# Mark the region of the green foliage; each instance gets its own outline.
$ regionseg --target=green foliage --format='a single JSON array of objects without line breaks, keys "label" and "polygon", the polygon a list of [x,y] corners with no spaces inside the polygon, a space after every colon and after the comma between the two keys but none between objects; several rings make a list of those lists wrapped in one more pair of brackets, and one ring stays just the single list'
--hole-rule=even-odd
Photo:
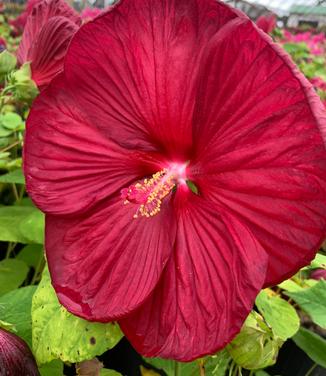
[{"label": "green foliage", "polygon": [[232,359],[227,351],[224,349],[213,355],[206,358],[204,363],[205,371],[206,375],[219,376],[224,376]]},{"label": "green foliage", "polygon": [[6,321],[11,324],[15,326],[15,333],[25,340],[29,344],[30,348],[32,344],[32,325],[31,314],[32,298],[36,290],[36,286],[29,286],[14,290],[0,297],[0,319]]},{"label": "green foliage", "polygon": [[278,287],[279,287],[286,291],[300,291],[302,290],[302,286],[301,286],[294,281],[290,279],[288,280],[286,280],[279,284]]},{"label": "green foliage", "polygon": [[156,368],[156,369],[164,371],[168,376],[174,376],[176,367],[177,367],[180,375],[195,376],[199,375],[201,370],[205,370],[205,376],[224,376],[227,369],[231,360],[230,356],[226,350],[222,350],[214,355],[199,359],[192,362],[176,362],[172,360],[165,359],[159,358],[145,358],[146,363]]},{"label": "green foliage", "polygon": [[17,242],[27,244],[32,243],[43,244],[44,240],[44,215],[39,210],[34,207],[12,206],[4,206],[0,208],[0,241]]},{"label": "green foliage", "polygon": [[0,116],[0,122],[1,126],[11,131],[13,131],[24,130],[25,126],[23,121],[20,115],[14,112],[7,112],[1,115]]},{"label": "green foliage", "polygon": [[63,376],[63,362],[59,360],[54,360],[49,363],[42,365],[39,369],[41,376]]},{"label": "green foliage", "polygon": [[11,53],[6,50],[4,50],[4,51],[0,53],[0,78],[6,75],[12,71],[16,66],[17,60],[14,54]]},{"label": "green foliage", "polygon": [[4,183],[21,184],[25,184],[25,181],[24,176],[21,169],[17,169],[15,170],[10,172],[6,174],[0,176],[0,183]]},{"label": "green foliage", "polygon": [[[2,328],[8,331],[10,331],[14,333],[16,332],[15,326],[12,324],[7,322],[0,319],[0,328]],[[0,308],[1,310],[1,305]]]},{"label": "green foliage", "polygon": [[288,53],[292,55],[294,59],[299,59],[308,58],[310,54],[309,48],[308,47],[306,43],[302,42],[300,43],[285,43],[283,46],[283,47]]},{"label": "green foliage", "polygon": [[16,259],[24,261],[29,267],[33,267],[34,269],[38,269],[41,263],[44,259],[44,253],[43,249],[44,249],[43,245],[35,244],[29,244],[23,248],[17,256]]},{"label": "green foliage", "polygon": [[268,376],[270,375],[266,372],[262,370],[259,370],[255,372],[255,376]]},{"label": "green foliage", "polygon": [[267,290],[262,290],[256,299],[256,305],[258,309],[263,316],[268,325],[270,326],[273,332],[274,336],[278,337],[284,341],[289,338],[293,336],[298,330],[300,326],[300,321],[295,309],[287,301],[276,295],[271,292],[271,290],[265,289]]},{"label": "green foliage", "polygon": [[80,362],[84,360],[91,359],[116,345],[121,338],[122,334],[118,325],[114,323],[105,324],[88,322],[69,313],[59,302],[51,283],[49,273],[45,268],[42,279],[33,298],[32,308],[33,336],[33,348],[34,354],[39,364],[46,363],[54,359],[60,359],[65,362]]},{"label": "green foliage", "polygon": [[317,253],[315,258],[311,263],[310,267],[313,268],[322,268],[326,269],[326,256],[319,253]]},{"label": "green foliage", "polygon": [[121,376],[123,375],[113,370],[103,368],[100,372],[100,376]]},{"label": "green foliage", "polygon": [[326,340],[320,336],[304,328],[300,328],[298,332],[293,338],[293,340],[299,348],[300,348],[316,363],[321,366],[326,368]]},{"label": "green foliage", "polygon": [[326,280],[319,280],[314,286],[309,288],[303,289],[299,291],[286,292],[286,294],[294,300],[305,312],[311,316],[312,320],[323,328],[326,328]]},{"label": "green foliage", "polygon": [[5,259],[0,262],[0,296],[19,287],[23,283],[26,278],[29,269],[27,265],[22,261],[14,259]]}]

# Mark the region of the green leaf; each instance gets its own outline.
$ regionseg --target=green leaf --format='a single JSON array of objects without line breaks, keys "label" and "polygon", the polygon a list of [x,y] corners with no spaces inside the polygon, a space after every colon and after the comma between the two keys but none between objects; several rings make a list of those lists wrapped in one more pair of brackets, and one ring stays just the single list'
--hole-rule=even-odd
[{"label": "green leaf", "polygon": [[46,267],[43,273],[42,279],[33,298],[32,309],[33,335],[33,346],[34,354],[39,364],[47,363],[53,359],[60,359],[65,362],[79,362],[90,359],[105,352],[108,349],[114,347],[123,335],[118,325],[114,323],[110,323],[106,324],[89,322],[70,314],[59,302],[51,283],[49,273]]},{"label": "green leaf", "polygon": [[[222,350],[214,355],[205,357],[192,362],[178,362],[178,369],[180,375],[194,376],[198,376],[200,373],[200,369],[201,363],[204,368],[207,376],[224,376],[224,374],[227,369],[229,364],[232,359],[226,350]],[[169,376],[175,376],[175,368],[176,362],[172,360],[165,359],[159,358],[145,358],[145,362],[159,370],[163,371]]]},{"label": "green leaf", "polygon": [[36,290],[36,286],[29,286],[27,287],[23,287],[10,292],[0,297],[0,319],[8,322],[14,325],[16,330],[16,334],[25,340],[31,347],[32,339],[32,327],[31,316],[32,298]]},{"label": "green leaf", "polygon": [[300,291],[294,292],[286,292],[286,294],[294,300],[306,313],[310,315],[312,319],[315,323],[323,328],[326,328],[326,280],[320,280],[312,287],[304,289]]},{"label": "green leaf", "polygon": [[268,373],[262,370],[259,370],[255,372],[255,376],[270,376]]},{"label": "green leaf", "polygon": [[286,291],[298,291],[302,290],[302,287],[292,280],[290,279],[288,280],[286,280],[279,284],[278,283],[278,287],[279,287]]},{"label": "green leaf", "polygon": [[306,43],[302,42],[303,43],[285,43],[283,46],[283,47],[287,52],[291,54],[294,59],[301,59],[309,57],[309,49]]},{"label": "green leaf", "polygon": [[25,184],[25,181],[24,176],[21,169],[16,169],[18,170],[15,170],[6,174],[0,176],[0,183],[8,183],[21,184]]},{"label": "green leaf", "polygon": [[192,180],[187,180],[186,183],[190,190],[197,195],[198,195],[199,192],[197,187],[194,182],[190,181]]},{"label": "green leaf", "polygon": [[17,242],[26,244],[33,243],[43,244],[44,240],[44,215],[39,210],[34,207],[14,206],[4,206],[0,208],[0,241]]},{"label": "green leaf", "polygon": [[[158,358],[146,358],[145,361],[157,369],[165,372],[167,376],[174,376],[175,372],[176,362],[173,360]],[[178,362],[178,366],[179,374],[181,375],[194,376],[199,374],[199,365],[198,361],[194,361],[186,363],[182,362]]]},{"label": "green leaf", "polygon": [[30,244],[26,246],[25,246],[15,258],[24,261],[29,267],[33,267],[35,269],[37,268],[44,257],[44,249],[43,245],[35,244]]},{"label": "green leaf", "polygon": [[279,296],[275,296],[268,294],[268,290],[262,290],[259,294],[256,299],[256,305],[259,311],[272,329],[274,335],[280,338],[285,341],[287,339],[293,336],[298,330],[300,326],[300,321],[296,311],[293,306]]},{"label": "green leaf", "polygon": [[6,137],[10,136],[13,132],[12,130],[9,130],[2,127],[0,123],[0,137],[3,138],[1,137]]},{"label": "green leaf", "polygon": [[47,363],[39,367],[39,369],[41,376],[63,376],[63,372],[64,366],[63,362],[59,360],[54,360],[49,363]]},{"label": "green leaf", "polygon": [[314,362],[323,367],[326,368],[326,340],[320,336],[304,328],[300,328],[297,334],[292,338],[296,345],[304,351]]},{"label": "green leaf", "polygon": [[122,376],[122,374],[117,372],[113,370],[103,368],[103,369],[100,370],[100,376]]},{"label": "green leaf", "polygon": [[[27,239],[27,243],[31,243],[44,244],[44,231],[45,225],[44,214],[36,208],[32,207],[29,209],[32,209],[30,214],[24,218],[20,225],[20,229],[23,236]],[[27,207],[23,208],[26,209]]]},{"label": "green leaf", "polygon": [[310,266],[313,268],[326,268],[326,256],[319,253],[317,253],[315,259],[312,261]]},{"label": "green leaf", "polygon": [[213,355],[205,358],[204,367],[205,367],[206,375],[217,376],[224,376],[232,359],[227,351],[227,350],[224,349]]},{"label": "green leaf", "polygon": [[20,115],[14,112],[8,112],[0,116],[0,122],[3,127],[9,130],[25,129],[24,128],[24,123]]},{"label": "green leaf", "polygon": [[0,262],[0,296],[6,293],[19,287],[23,283],[27,276],[29,268],[24,262],[19,260],[13,259],[6,259],[1,261]]},{"label": "green leaf", "polygon": [[[7,322],[0,319],[0,328],[7,330],[7,331],[16,332],[15,326],[12,324]],[[0,308],[1,310],[1,305]]]}]

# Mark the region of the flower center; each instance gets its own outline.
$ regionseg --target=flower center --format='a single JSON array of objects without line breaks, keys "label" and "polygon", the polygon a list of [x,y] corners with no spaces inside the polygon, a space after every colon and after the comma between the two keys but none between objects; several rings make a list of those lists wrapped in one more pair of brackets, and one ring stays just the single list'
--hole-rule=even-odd
[{"label": "flower center", "polygon": [[177,184],[186,184],[186,164],[171,164],[169,168],[165,168],[157,173],[153,174],[151,178],[146,178],[121,190],[121,196],[124,200],[124,204],[138,204],[139,206],[133,218],[137,218],[141,216],[149,218],[160,212],[162,201],[171,191]]}]

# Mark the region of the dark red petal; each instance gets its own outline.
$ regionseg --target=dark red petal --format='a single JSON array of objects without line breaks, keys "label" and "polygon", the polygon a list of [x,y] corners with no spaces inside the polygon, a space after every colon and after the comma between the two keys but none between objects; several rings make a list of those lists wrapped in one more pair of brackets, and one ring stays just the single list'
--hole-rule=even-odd
[{"label": "dark red petal", "polygon": [[202,73],[194,130],[197,143],[197,161],[192,168],[194,180],[203,194],[223,204],[246,224],[269,255],[269,267],[265,285],[274,284],[288,277],[311,260],[326,234],[326,155],[324,142],[326,127],[326,113],[311,86],[294,65],[286,53],[271,42],[270,38],[253,26],[250,21],[235,20],[228,25],[216,37],[208,50]]},{"label": "dark red petal", "polygon": [[65,63],[65,70],[69,83],[73,87],[80,106],[88,109],[88,116],[113,138],[120,143],[134,148],[151,143],[163,150],[171,157],[185,157],[191,145],[191,124],[199,63],[207,42],[218,29],[236,15],[224,5],[214,0],[122,0],[109,11],[81,28],[71,43]]},{"label": "dark red petal", "polygon": [[31,61],[32,46],[41,30],[51,18],[60,16],[68,19],[77,25],[81,25],[81,20],[78,14],[63,0],[44,0],[34,5],[28,17],[22,38],[17,53],[17,57],[20,64]]},{"label": "dark red petal", "polygon": [[29,62],[31,60],[32,78],[41,89],[48,85],[53,78],[63,70],[63,64],[65,55],[71,39],[79,27],[75,23],[64,17],[52,17],[42,28],[30,47],[28,56]]},{"label": "dark red petal", "polygon": [[54,214],[68,214],[81,212],[89,208],[102,199],[109,196],[139,178],[140,171],[137,167],[138,156],[107,140],[96,127],[86,122],[83,116],[78,109],[69,90],[64,83],[63,76],[59,76],[36,100],[27,121],[27,128],[24,146],[24,170],[26,178],[27,189],[32,199],[43,212]]},{"label": "dark red petal", "polygon": [[249,231],[236,217],[199,198],[192,198],[180,212],[175,250],[167,265],[160,282],[153,294],[141,307],[119,322],[124,333],[138,352],[146,356],[156,356],[184,361],[188,361],[221,349],[236,335],[252,307],[256,296],[264,283],[267,260],[265,252]]},{"label": "dark red petal", "polygon": [[46,216],[46,253],[53,284],[60,301],[69,311],[88,320],[106,322],[125,315],[140,305],[151,292],[157,283],[166,264],[171,254],[175,238],[175,228],[173,212],[168,197],[163,201],[160,214],[150,218],[142,217],[134,220],[135,209],[133,205],[125,205],[119,197],[101,203],[92,211],[82,217],[69,219],[58,216]]}]

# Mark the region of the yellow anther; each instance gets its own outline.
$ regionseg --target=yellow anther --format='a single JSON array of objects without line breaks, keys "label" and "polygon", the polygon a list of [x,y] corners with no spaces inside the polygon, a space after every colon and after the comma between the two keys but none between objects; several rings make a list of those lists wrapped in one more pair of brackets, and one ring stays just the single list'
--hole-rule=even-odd
[{"label": "yellow anther", "polygon": [[133,218],[138,218],[141,216],[148,218],[153,216],[160,212],[162,201],[171,191],[176,184],[176,180],[173,173],[169,173],[167,169],[164,169],[154,174],[153,174],[151,178],[147,178],[142,181],[130,186],[126,189],[122,190],[121,194],[124,199],[124,204],[132,203],[136,204],[140,204]]}]

